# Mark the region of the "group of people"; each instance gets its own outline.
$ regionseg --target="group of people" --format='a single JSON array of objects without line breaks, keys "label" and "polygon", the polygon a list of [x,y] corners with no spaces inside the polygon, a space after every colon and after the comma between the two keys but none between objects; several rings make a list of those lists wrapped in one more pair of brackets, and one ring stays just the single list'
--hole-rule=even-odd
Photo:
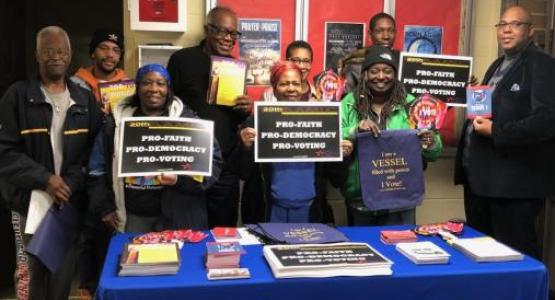
[{"label": "group of people", "polygon": [[[341,144],[344,160],[338,163],[317,163],[305,162],[256,164],[253,153],[256,131],[250,114],[253,100],[247,95],[239,96],[232,107],[210,105],[205,101],[212,55],[231,57],[238,36],[236,14],[227,7],[216,7],[208,13],[204,29],[205,37],[198,46],[182,49],[171,55],[167,68],[153,63],[139,68],[135,77],[136,93],[107,110],[97,84],[127,79],[125,72],[118,67],[124,52],[123,36],[116,31],[99,30],[94,33],[90,45],[91,66],[82,68],[71,78],[66,74],[72,54],[69,37],[61,27],[53,26],[43,28],[37,33],[36,58],[39,68],[38,77],[13,84],[0,101],[0,194],[11,210],[17,251],[16,290],[18,299],[67,299],[77,255],[80,261],[81,288],[93,295],[112,232],[144,232],[183,228],[206,229],[218,226],[237,226],[239,206],[239,179],[245,180],[242,205],[251,205],[242,219],[273,222],[316,222],[333,223],[333,214],[326,199],[328,179],[345,197],[349,225],[415,224],[415,207],[375,211],[368,209],[362,200],[357,152],[357,134],[368,131],[377,138],[383,130],[410,129],[407,108],[416,97],[407,93],[398,78],[399,54],[393,47],[396,31],[395,18],[383,13],[372,16],[368,32],[373,45],[359,50],[339,61],[338,71],[347,79],[346,93],[341,102]],[[554,194],[555,166],[552,154],[555,149],[555,59],[544,53],[531,42],[533,31],[530,14],[520,6],[505,9],[497,26],[498,42],[503,54],[486,73],[483,84],[494,86],[492,119],[478,117],[465,123],[456,159],[456,183],[463,184],[467,224],[529,255],[538,256],[536,220],[545,197]],[[158,176],[118,178],[120,124],[122,117],[159,116],[198,118],[215,121],[212,176],[198,177],[164,174]],[[45,191],[57,206],[73,205],[82,215],[82,236],[53,274],[35,257],[25,251],[32,236],[24,232],[30,200],[36,191]],[[262,101],[311,101],[314,97],[314,88],[309,79],[313,57],[312,47],[304,41],[294,41],[287,48],[284,61],[277,62],[271,69],[271,87],[264,93]],[[441,155],[443,146],[439,133],[424,130],[419,135],[423,162],[434,161]]]}]

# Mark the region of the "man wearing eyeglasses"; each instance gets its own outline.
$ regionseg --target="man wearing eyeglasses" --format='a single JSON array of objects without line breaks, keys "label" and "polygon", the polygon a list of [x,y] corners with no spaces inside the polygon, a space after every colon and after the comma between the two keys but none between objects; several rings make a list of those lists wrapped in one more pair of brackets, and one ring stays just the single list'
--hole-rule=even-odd
[{"label": "man wearing eyeglasses", "polygon": [[545,197],[555,194],[555,59],[543,52],[531,42],[534,30],[529,13],[520,6],[511,6],[504,11],[499,22],[496,26],[498,43],[503,53],[487,70],[483,83],[494,88],[492,96],[492,115],[490,119],[479,117],[466,122],[457,153],[455,168],[455,183],[464,185],[465,212],[468,224],[512,247],[529,255],[539,257],[538,241],[535,225]]},{"label": "man wearing eyeglasses", "polygon": [[109,82],[114,82],[124,80],[128,78],[123,69],[118,68],[124,52],[124,39],[122,34],[113,30],[99,29],[94,32],[89,45],[89,52],[92,62],[91,66],[79,68],[71,80],[92,92],[97,102],[102,103],[103,112],[108,113],[109,109],[109,103],[103,103],[98,87],[98,83]]},{"label": "man wearing eyeglasses", "polygon": [[248,115],[253,100],[246,96],[240,96],[235,101],[235,106],[229,107],[214,105],[210,105],[205,101],[208,88],[210,71],[210,55],[231,57],[234,45],[241,34],[237,29],[237,17],[234,11],[225,7],[216,7],[208,13],[204,28],[205,38],[198,46],[182,49],[176,52],[171,56],[167,67],[172,79],[172,85],[175,94],[190,107],[197,112],[200,118],[215,121],[215,136],[219,142],[225,162],[220,178],[207,192],[208,214],[209,227],[220,226],[236,226],[237,218],[239,191],[239,179],[229,168],[228,157],[234,147],[238,144],[237,135],[238,126],[243,122]]},{"label": "man wearing eyeglasses", "polygon": [[[65,252],[63,259],[58,268],[52,271],[37,257],[27,253],[29,243],[34,233],[28,226],[27,220],[35,221],[36,216],[28,213],[31,203],[43,203],[47,207],[53,203],[55,209],[71,209],[70,205],[81,213],[86,209],[85,176],[85,169],[94,137],[101,123],[100,113],[90,92],[81,88],[66,78],[66,74],[71,58],[71,46],[66,31],[56,25],[42,28],[37,35],[36,56],[39,72],[39,76],[13,84],[0,101],[0,188],[1,198],[6,200],[12,213],[12,222],[16,244],[16,271],[15,276],[17,299],[68,299],[75,263],[75,251],[73,247]],[[41,239],[48,240],[50,231]],[[76,241],[65,241],[70,245]]]}]

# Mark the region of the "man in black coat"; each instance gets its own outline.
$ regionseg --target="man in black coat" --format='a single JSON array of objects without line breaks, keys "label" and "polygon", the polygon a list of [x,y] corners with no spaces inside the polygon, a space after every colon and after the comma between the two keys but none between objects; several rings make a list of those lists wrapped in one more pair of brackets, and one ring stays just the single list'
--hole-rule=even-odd
[{"label": "man in black coat", "polygon": [[249,114],[249,110],[252,104],[252,100],[246,96],[240,96],[235,101],[235,105],[231,107],[207,104],[206,98],[209,82],[211,61],[210,56],[216,56],[231,57],[234,45],[241,34],[237,29],[237,16],[231,9],[217,6],[208,13],[204,28],[205,38],[198,46],[181,49],[170,57],[167,68],[171,76],[173,91],[184,103],[195,111],[200,118],[214,121],[214,134],[220,145],[224,161],[224,165],[218,181],[207,191],[208,221],[210,227],[221,226],[236,226],[238,217],[239,191],[239,178],[230,170],[228,158],[233,149],[238,144],[237,133],[238,127]]},{"label": "man in black coat", "polygon": [[535,225],[545,197],[555,193],[555,59],[544,53],[531,42],[534,30],[529,13],[521,7],[513,5],[504,11],[500,21],[496,26],[498,43],[504,54],[490,66],[482,83],[494,87],[492,98],[492,119],[478,117],[471,121],[466,122],[458,149],[455,168],[455,183],[464,185],[465,210],[468,224],[473,227],[529,255],[538,257],[539,253]]}]

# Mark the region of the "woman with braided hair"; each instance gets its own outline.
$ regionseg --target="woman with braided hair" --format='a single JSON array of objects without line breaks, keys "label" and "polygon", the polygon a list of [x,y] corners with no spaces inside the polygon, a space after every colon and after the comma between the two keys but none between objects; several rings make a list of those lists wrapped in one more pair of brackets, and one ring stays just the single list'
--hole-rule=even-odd
[{"label": "woman with braided hair", "polygon": [[[361,76],[361,81],[357,88],[356,93],[348,93],[342,101],[342,138],[351,142],[355,153],[357,133],[363,131],[370,131],[375,137],[379,137],[381,130],[410,129],[408,107],[415,98],[406,92],[402,83],[397,80],[397,63],[394,55],[391,50],[381,46],[374,45],[369,48],[362,67]],[[384,210],[372,211],[367,208],[362,200],[360,185],[358,160],[356,154],[345,157],[345,163],[347,170],[346,178],[341,189],[342,193],[346,200],[348,221],[350,225],[380,225],[415,224],[415,207],[410,207],[394,210]],[[442,144],[439,135],[432,131],[424,131],[419,133],[422,146],[423,161],[433,161],[442,153]]]}]

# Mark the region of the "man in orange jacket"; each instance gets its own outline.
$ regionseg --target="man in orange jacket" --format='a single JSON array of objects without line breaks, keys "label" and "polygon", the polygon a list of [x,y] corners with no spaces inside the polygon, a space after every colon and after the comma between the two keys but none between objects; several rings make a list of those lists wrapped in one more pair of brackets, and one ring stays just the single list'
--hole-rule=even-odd
[{"label": "man in orange jacket", "polygon": [[[79,68],[71,80],[92,93],[105,114],[109,113],[109,105],[102,98],[99,92],[98,84],[105,82],[114,82],[124,80],[128,78],[124,71],[118,67],[124,52],[124,42],[123,35],[116,31],[102,29],[98,29],[94,33],[89,45],[89,52],[92,62],[91,66]],[[84,223],[85,228],[82,235],[79,262],[79,269],[80,279],[79,292],[83,299],[90,299],[94,293],[102,267],[110,238],[112,233],[101,221],[99,216],[96,216],[89,212],[86,217]]]},{"label": "man in orange jacket", "polygon": [[105,113],[108,113],[107,106],[102,99],[98,89],[98,84],[104,82],[114,82],[123,80],[128,78],[123,69],[118,68],[124,52],[124,42],[123,35],[116,31],[102,29],[98,29],[94,33],[89,46],[89,53],[92,60],[92,65],[79,68],[71,80],[83,87],[91,91],[97,101],[102,103],[102,108]]}]

